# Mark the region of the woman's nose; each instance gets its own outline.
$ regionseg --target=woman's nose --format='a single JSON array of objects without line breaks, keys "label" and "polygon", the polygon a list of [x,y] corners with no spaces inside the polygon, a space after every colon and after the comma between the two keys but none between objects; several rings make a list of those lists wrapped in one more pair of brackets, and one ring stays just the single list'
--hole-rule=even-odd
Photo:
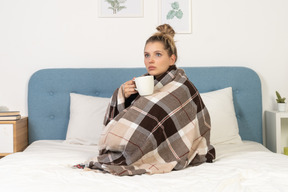
[{"label": "woman's nose", "polygon": [[149,63],[154,63],[154,57],[152,55],[149,59]]}]

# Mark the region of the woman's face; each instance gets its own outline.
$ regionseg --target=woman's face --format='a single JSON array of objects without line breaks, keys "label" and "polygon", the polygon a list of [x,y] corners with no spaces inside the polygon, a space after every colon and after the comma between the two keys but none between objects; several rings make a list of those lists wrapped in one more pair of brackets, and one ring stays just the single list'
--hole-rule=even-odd
[{"label": "woman's face", "polygon": [[164,45],[160,42],[156,42],[150,42],[146,44],[144,52],[144,62],[147,70],[150,75],[157,76],[161,75],[167,71],[169,67],[169,66],[174,65],[175,61],[175,55],[169,56],[167,51],[165,50],[164,49]]}]

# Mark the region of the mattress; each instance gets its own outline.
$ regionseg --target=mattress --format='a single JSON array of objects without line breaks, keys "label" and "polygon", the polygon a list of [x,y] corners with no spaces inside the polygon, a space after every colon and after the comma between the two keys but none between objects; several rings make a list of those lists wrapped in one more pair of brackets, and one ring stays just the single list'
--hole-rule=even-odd
[{"label": "mattress", "polygon": [[270,152],[262,145],[255,142],[245,141],[241,144],[237,144],[215,145],[217,156],[214,163],[205,163],[198,166],[186,168],[186,169],[164,174],[148,175],[124,176],[123,177],[71,168],[75,164],[84,162],[96,156],[98,152],[97,146],[90,146],[66,144],[61,140],[42,140],[33,142],[24,152],[19,152],[5,157],[0,160],[0,185],[1,191],[9,192],[21,191],[38,192],[51,191],[55,192],[62,191],[76,192],[95,191],[146,191],[178,191],[230,191],[288,191],[288,173],[287,156]]}]

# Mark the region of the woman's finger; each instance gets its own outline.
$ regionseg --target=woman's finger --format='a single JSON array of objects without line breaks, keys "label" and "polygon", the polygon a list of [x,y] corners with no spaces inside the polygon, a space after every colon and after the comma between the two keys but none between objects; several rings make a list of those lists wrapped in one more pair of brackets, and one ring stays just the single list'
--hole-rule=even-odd
[{"label": "woman's finger", "polygon": [[125,96],[125,98],[127,98],[132,94],[134,94],[138,92],[135,90],[136,86],[134,81],[135,77],[133,79],[128,81],[124,83],[124,88],[123,88]]}]

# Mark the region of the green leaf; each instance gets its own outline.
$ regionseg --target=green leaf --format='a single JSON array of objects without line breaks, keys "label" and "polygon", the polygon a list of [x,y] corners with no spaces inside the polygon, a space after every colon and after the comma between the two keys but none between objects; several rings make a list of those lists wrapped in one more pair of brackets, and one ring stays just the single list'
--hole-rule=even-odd
[{"label": "green leaf", "polygon": [[177,2],[175,2],[171,4],[171,6],[172,8],[177,10],[178,8],[179,10],[179,3]]},{"label": "green leaf", "polygon": [[182,19],[183,16],[183,12],[180,10],[177,11],[175,16],[179,19]]},{"label": "green leaf", "polygon": [[167,15],[166,18],[167,20],[172,19],[173,19],[176,13],[174,10],[170,10]]},{"label": "green leaf", "polygon": [[106,0],[107,4],[108,2],[113,8],[114,1],[110,0]]},{"label": "green leaf", "polygon": [[277,100],[276,98],[277,103],[285,103],[286,98],[284,96],[283,99],[277,90],[276,92]]},{"label": "green leaf", "polygon": [[119,6],[117,9],[117,11],[122,11],[120,10],[127,8],[124,6]]}]

